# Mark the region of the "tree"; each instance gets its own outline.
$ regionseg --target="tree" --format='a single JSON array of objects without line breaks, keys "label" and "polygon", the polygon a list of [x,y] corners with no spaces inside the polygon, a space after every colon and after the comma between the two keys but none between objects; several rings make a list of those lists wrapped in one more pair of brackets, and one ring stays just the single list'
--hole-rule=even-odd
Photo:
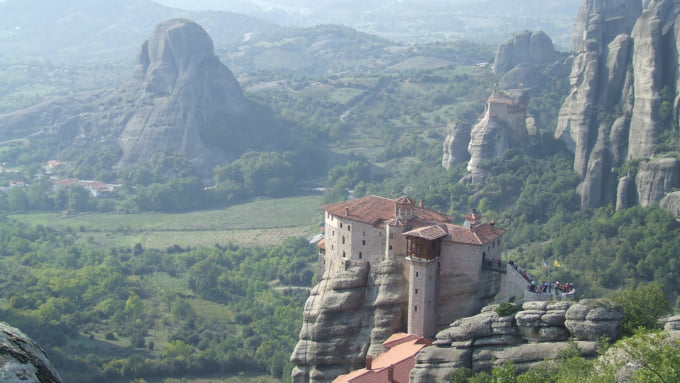
[{"label": "tree", "polygon": [[22,189],[18,187],[11,187],[7,194],[8,206],[11,211],[17,212],[26,211],[29,206],[29,201],[26,195]]},{"label": "tree", "polygon": [[642,284],[634,288],[630,287],[619,292],[613,295],[612,300],[622,305],[624,309],[623,335],[632,335],[639,328],[652,329],[659,328],[658,318],[669,312],[669,304],[664,295],[663,287],[658,282],[652,282],[646,285]]},{"label": "tree", "polygon": [[68,197],[68,201],[67,204],[68,208],[77,211],[86,211],[89,209],[89,205],[91,196],[90,192],[83,188],[79,186],[74,186],[69,188],[67,193]]},{"label": "tree", "polygon": [[667,333],[645,332],[638,332],[636,335],[621,341],[614,345],[600,361],[595,371],[601,371],[600,375],[604,378],[598,381],[613,381],[615,376],[619,381],[622,373],[633,375],[628,379],[623,378],[629,382],[654,382],[667,383],[680,381],[680,345],[677,340],[671,340]]}]

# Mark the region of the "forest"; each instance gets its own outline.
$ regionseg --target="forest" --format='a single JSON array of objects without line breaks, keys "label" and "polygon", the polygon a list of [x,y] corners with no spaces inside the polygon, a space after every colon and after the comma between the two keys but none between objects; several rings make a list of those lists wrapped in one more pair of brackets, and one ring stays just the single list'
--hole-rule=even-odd
[{"label": "forest", "polygon": [[3,274],[0,282],[0,318],[23,330],[44,347],[66,382],[113,382],[138,379],[158,379],[197,375],[263,373],[286,381],[292,367],[288,361],[301,324],[301,309],[314,277],[316,249],[303,239],[291,238],[268,249],[235,246],[191,249],[175,245],[163,250],[145,249],[138,244],[131,248],[100,248],[75,243],[75,233],[61,232],[42,226],[29,227],[4,217],[0,226],[3,253],[0,259]]}]

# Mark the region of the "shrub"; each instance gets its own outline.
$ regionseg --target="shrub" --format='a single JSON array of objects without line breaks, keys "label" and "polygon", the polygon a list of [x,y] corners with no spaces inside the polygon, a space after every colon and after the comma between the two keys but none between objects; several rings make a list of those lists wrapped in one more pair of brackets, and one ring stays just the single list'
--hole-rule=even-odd
[{"label": "shrub", "polygon": [[498,305],[495,311],[500,317],[503,317],[511,315],[519,311],[520,309],[521,308],[517,305],[512,303],[510,303],[505,302]]}]

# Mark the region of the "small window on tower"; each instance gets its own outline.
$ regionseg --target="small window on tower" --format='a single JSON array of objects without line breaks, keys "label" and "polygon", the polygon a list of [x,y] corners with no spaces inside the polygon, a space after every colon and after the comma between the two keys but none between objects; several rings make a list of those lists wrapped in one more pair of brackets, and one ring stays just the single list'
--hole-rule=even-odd
[{"label": "small window on tower", "polygon": [[417,311],[417,306],[414,306],[414,311],[418,312]]},{"label": "small window on tower", "polygon": [[345,238],[346,237],[342,236],[342,244],[345,244]]},{"label": "small window on tower", "polygon": [[418,290],[416,287],[415,292],[415,294],[418,294]]},{"label": "small window on tower", "polygon": [[416,277],[418,277],[419,276],[419,272],[416,271]]},{"label": "small window on tower", "polygon": [[343,223],[340,223],[340,228],[344,227],[343,226]]},{"label": "small window on tower", "polygon": [[362,259],[362,252],[359,252],[359,254],[358,258],[361,259]]},{"label": "small window on tower", "polygon": [[351,227],[352,226],[348,224],[347,230],[350,231]]},{"label": "small window on tower", "polygon": [[391,245],[389,245],[389,250],[392,250],[393,246]]},{"label": "small window on tower", "polygon": [[365,245],[366,243],[366,241],[364,240],[362,240],[362,245]]},{"label": "small window on tower", "polygon": [[342,255],[344,259],[346,256],[346,254],[344,250],[343,252],[343,255]]}]

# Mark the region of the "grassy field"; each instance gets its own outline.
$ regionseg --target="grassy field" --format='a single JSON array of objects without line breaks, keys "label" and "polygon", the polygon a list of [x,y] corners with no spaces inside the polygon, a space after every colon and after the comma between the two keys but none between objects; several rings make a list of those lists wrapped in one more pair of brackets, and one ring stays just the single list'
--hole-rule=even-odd
[{"label": "grassy field", "polygon": [[319,232],[319,224],[322,218],[320,195],[276,199],[265,199],[221,209],[172,214],[166,213],[114,214],[95,213],[64,217],[56,213],[24,214],[11,216],[11,218],[33,225],[39,224],[59,230],[69,230],[80,233],[81,240],[103,247],[129,247],[139,243],[146,248],[154,248],[163,249],[176,244],[183,247],[193,247],[223,245],[231,243],[247,246],[267,246],[276,244],[288,237],[295,236],[310,237]]}]

